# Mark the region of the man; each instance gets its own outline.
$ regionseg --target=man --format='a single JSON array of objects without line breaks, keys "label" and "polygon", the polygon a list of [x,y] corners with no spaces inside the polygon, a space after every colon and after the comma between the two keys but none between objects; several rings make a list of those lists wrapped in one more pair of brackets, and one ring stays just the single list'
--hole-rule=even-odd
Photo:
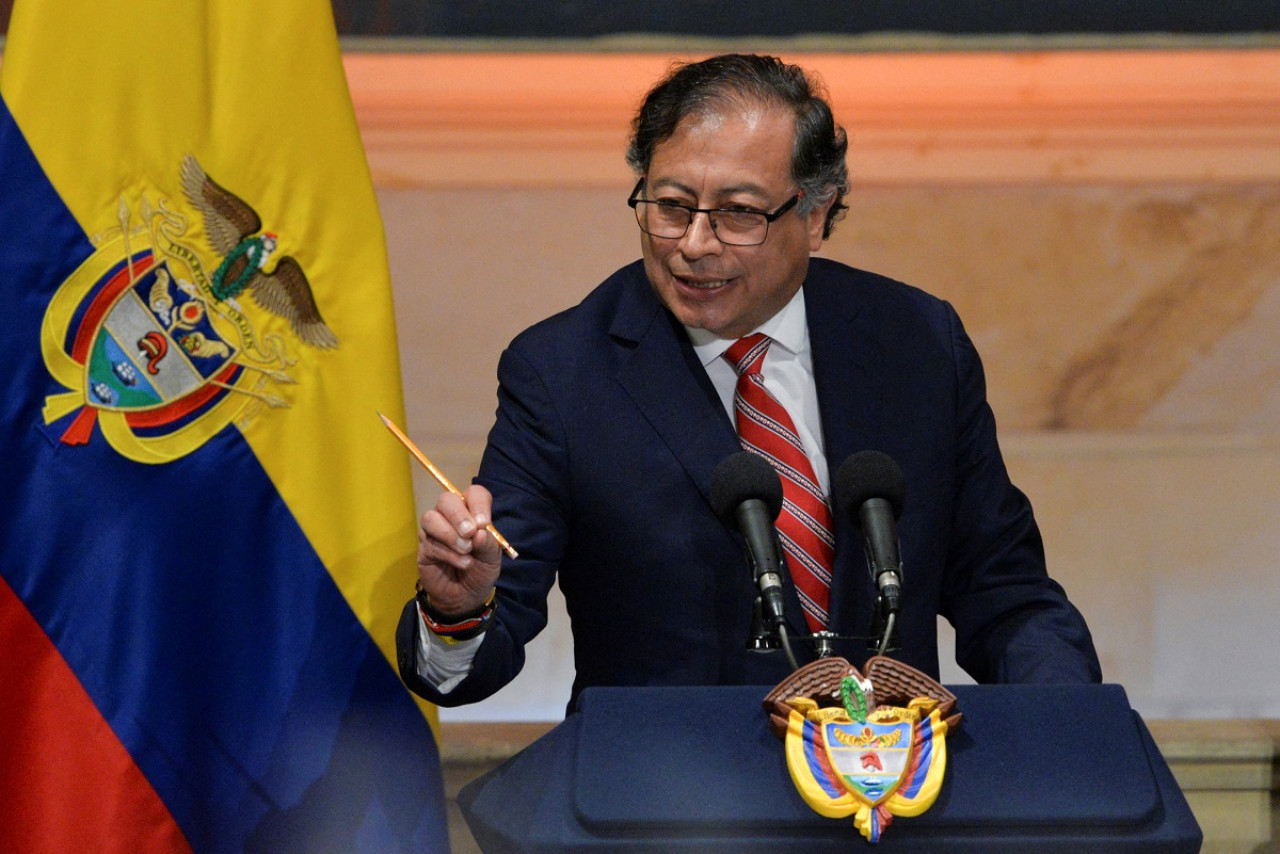
[{"label": "man", "polygon": [[[777,522],[787,549],[786,618],[793,638],[824,630],[837,636],[835,652],[858,665],[866,658],[877,596],[853,518],[829,505],[831,473],[854,452],[872,448],[893,457],[906,475],[906,507],[898,525],[905,574],[896,657],[937,677],[936,614],[955,624],[958,662],[979,681],[1098,681],[1101,673],[1085,621],[1045,572],[1040,536],[1026,498],[1007,480],[977,355],[950,306],[911,287],[811,256],[844,210],[846,137],[802,70],[768,57],[729,55],[679,67],[645,96],[627,157],[640,179],[630,200],[640,227],[643,260],[619,270],[578,305],[518,335],[499,361],[499,407],[476,483],[461,498],[447,493],[421,519],[418,597],[406,606],[397,637],[402,676],[411,688],[441,706],[477,702],[512,680],[524,662],[523,646],[546,624],[546,593],[558,578],[572,622],[576,671],[570,709],[583,687],[598,685],[776,684],[790,669],[783,654],[747,651],[755,589],[739,536],[717,518],[708,499],[713,469],[745,444],[785,469],[786,515],[804,520],[798,533]],[[787,434],[798,458],[783,465],[766,445]],[[506,562],[487,525],[491,523],[521,550]],[[740,377],[763,354],[762,380]],[[800,658],[812,658],[812,644],[798,643]]]}]

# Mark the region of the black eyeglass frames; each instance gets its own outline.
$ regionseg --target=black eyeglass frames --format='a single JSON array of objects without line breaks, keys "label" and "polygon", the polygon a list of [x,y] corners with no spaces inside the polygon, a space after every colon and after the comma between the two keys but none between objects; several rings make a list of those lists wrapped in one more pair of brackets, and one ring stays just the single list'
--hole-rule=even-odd
[{"label": "black eyeglass frames", "polygon": [[668,239],[679,239],[685,235],[695,216],[700,213],[707,214],[714,233],[721,242],[728,245],[749,246],[763,244],[767,238],[769,225],[797,205],[805,192],[798,192],[772,212],[746,209],[698,208],[669,201],[656,201],[638,198],[646,179],[641,177],[626,202],[635,212],[637,222],[642,231],[653,236]]}]

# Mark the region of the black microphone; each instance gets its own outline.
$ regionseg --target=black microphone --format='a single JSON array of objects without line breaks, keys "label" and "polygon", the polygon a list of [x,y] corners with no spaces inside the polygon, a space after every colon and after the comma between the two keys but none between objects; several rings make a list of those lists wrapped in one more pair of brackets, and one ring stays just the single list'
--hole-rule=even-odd
[{"label": "black microphone", "polygon": [[756,583],[763,601],[763,617],[776,626],[782,623],[784,614],[781,559],[775,526],[783,501],[782,485],[776,472],[768,462],[754,453],[743,451],[725,458],[713,471],[711,487],[711,503],[716,514],[725,524],[741,533],[745,540]]},{"label": "black microphone", "polygon": [[838,506],[845,512],[854,515],[854,521],[862,530],[870,570],[880,592],[879,610],[884,610],[880,617],[898,613],[900,606],[902,575],[902,564],[895,522],[902,513],[905,497],[905,480],[900,467],[887,455],[874,451],[863,451],[852,455],[843,462],[836,474],[835,491]]}]

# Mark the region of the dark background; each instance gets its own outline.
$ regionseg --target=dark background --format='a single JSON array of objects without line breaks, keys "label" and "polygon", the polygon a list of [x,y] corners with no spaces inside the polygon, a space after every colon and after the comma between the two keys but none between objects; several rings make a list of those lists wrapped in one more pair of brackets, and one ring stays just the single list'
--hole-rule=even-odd
[{"label": "dark background", "polygon": [[[464,39],[584,39],[639,34],[714,38],[781,37],[808,35],[851,36],[897,33],[946,36],[1158,35],[1225,36],[1280,32],[1279,0],[1001,0],[642,0],[627,3],[619,0],[332,0],[339,33],[345,36],[384,36]],[[0,34],[7,31],[13,0],[0,0]]]}]

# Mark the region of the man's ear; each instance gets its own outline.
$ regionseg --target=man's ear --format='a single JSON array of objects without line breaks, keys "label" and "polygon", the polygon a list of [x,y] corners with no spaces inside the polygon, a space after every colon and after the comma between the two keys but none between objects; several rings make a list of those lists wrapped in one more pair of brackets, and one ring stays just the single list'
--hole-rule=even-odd
[{"label": "man's ear", "polygon": [[828,213],[835,200],[834,192],[826,203],[816,208],[807,215],[806,227],[810,242],[810,252],[816,252],[820,250],[824,241],[823,234]]}]

